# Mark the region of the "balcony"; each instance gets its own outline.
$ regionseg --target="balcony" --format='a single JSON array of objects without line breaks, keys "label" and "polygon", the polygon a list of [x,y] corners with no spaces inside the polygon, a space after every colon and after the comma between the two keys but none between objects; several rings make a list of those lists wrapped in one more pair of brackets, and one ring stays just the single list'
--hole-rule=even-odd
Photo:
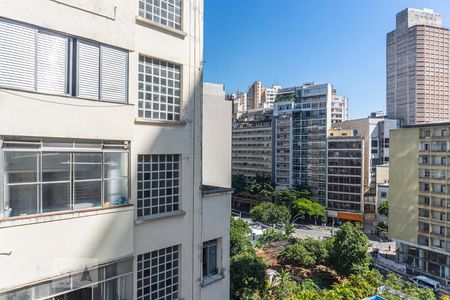
[{"label": "balcony", "polygon": [[[133,252],[133,240],[134,208],[132,205],[85,211],[70,212],[48,215],[39,215],[13,219],[0,222],[0,237],[1,243],[0,252],[11,252],[11,255],[2,261],[2,268],[8,270],[7,274],[0,272],[0,289],[24,284],[69,273],[73,270],[82,270],[87,266],[96,265],[130,256]],[[32,248],[33,255],[29,255]]]}]

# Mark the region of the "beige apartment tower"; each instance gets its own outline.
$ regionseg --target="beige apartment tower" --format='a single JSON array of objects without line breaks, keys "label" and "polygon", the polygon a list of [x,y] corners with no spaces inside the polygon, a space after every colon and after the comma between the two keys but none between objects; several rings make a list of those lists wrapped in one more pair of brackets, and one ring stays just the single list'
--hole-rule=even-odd
[{"label": "beige apartment tower", "polygon": [[396,29],[387,34],[387,114],[388,118],[400,119],[404,125],[408,125],[447,121],[450,120],[450,91],[449,87],[450,75],[449,63],[450,57],[450,30],[442,27],[442,16],[429,9],[417,9],[407,8],[396,15]]},{"label": "beige apartment tower", "polygon": [[450,197],[449,189],[450,169],[450,122],[433,124],[413,125],[391,131],[389,202],[389,235],[398,243],[397,260],[406,265],[407,274],[422,274],[440,281],[442,285],[448,287],[450,280]]}]

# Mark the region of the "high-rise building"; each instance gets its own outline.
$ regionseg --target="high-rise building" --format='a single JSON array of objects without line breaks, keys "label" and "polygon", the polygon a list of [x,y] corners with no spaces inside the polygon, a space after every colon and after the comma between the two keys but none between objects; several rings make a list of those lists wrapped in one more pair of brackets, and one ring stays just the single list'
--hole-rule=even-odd
[{"label": "high-rise building", "polygon": [[272,141],[273,146],[272,157],[272,179],[278,189],[288,188],[293,186],[292,169],[292,127],[292,115],[294,103],[292,101],[274,102],[273,109],[273,119],[272,123],[273,129]]},{"label": "high-rise building", "polygon": [[[336,97],[336,92],[330,83],[324,84],[307,83],[301,86],[281,89],[278,93],[276,106],[290,105],[291,112],[289,118],[291,118],[290,127],[290,144],[289,155],[291,155],[290,170],[290,174],[291,178],[289,182],[290,186],[302,186],[311,190],[313,199],[325,204],[326,202],[326,168],[327,130],[330,129],[333,122],[345,121],[347,117],[347,99],[344,97]],[[340,107],[343,112],[332,117],[333,106],[335,108]],[[283,178],[283,185],[287,183]],[[274,179],[278,178],[277,174]]]},{"label": "high-rise building", "polygon": [[272,109],[263,109],[250,111],[242,115],[238,122],[233,124],[232,137],[232,173],[235,175],[243,175],[248,182],[258,177],[262,177],[271,179],[272,175]]},{"label": "high-rise building", "polygon": [[[355,206],[358,209],[352,208],[347,210],[343,207],[350,207],[344,204],[349,199],[355,200],[354,192],[346,194],[343,190],[337,198],[335,192],[327,197],[329,212],[329,217],[336,218],[343,221],[348,220],[354,221],[356,218],[348,219],[338,217],[336,213],[330,212],[334,210],[346,211],[350,213],[358,211],[358,216],[363,215],[365,228],[369,229],[373,223],[375,216],[377,203],[376,190],[376,167],[389,162],[389,150],[390,130],[398,128],[399,124],[398,120],[389,119],[385,118],[382,112],[376,112],[371,114],[368,118],[349,120],[344,122],[331,124],[333,129],[329,134],[331,142],[336,143],[341,139],[350,136],[354,139],[359,138],[363,140],[362,166],[357,165],[360,169],[361,174],[354,174],[362,179],[362,188],[359,194],[359,199],[363,199],[361,205]],[[339,172],[343,175],[354,170],[346,169],[345,163],[338,159],[331,159],[330,155],[344,158],[347,152],[337,148],[339,151],[334,152],[329,149],[328,154],[328,169],[332,168],[333,172]],[[346,183],[332,182],[328,181],[328,190],[330,193],[330,184],[334,187],[338,185],[346,186]],[[351,213],[346,215],[346,217],[352,217]],[[339,187],[340,190],[346,187]],[[342,205],[338,205],[341,200]],[[353,174],[346,174],[350,176]]]},{"label": "high-rise building", "polygon": [[253,110],[257,109],[264,108],[262,100],[263,98],[263,93],[264,89],[263,85],[261,81],[256,81],[250,85],[248,89],[247,96],[247,110]]},{"label": "high-rise building", "polygon": [[273,86],[269,88],[267,87],[263,89],[262,104],[264,108],[272,108],[275,101],[278,93],[281,88],[281,86],[277,85],[271,85]]},{"label": "high-rise building", "polygon": [[[123,299],[229,299],[229,293],[229,236],[230,170],[226,168],[230,153],[231,102],[225,101],[223,91],[206,86],[202,97],[203,0],[161,0],[33,1],[27,2],[4,0],[0,13],[0,299]],[[209,140],[217,132],[202,131],[202,126],[222,132],[220,145],[211,145]],[[226,107],[229,114],[219,114],[214,106]],[[224,170],[215,168],[215,159]]]},{"label": "high-rise building", "polygon": [[444,287],[448,287],[450,283],[450,198],[449,189],[450,167],[449,163],[450,123],[436,123],[432,124],[413,125],[391,131],[390,167],[389,178],[389,235],[398,243],[397,260],[405,264],[408,274],[424,274],[429,277],[439,280]]},{"label": "high-rise building", "polygon": [[364,169],[365,165],[365,140],[356,130],[348,129],[330,129],[327,141],[328,146],[327,161],[327,216],[333,220],[346,221],[352,221],[362,223],[364,215],[364,193],[366,188],[365,184],[367,175]]},{"label": "high-rise building", "polygon": [[333,95],[333,97],[331,105],[331,122],[334,123],[338,123],[344,121],[348,119],[348,97],[344,96]]},{"label": "high-rise building", "polygon": [[396,29],[387,34],[387,114],[388,118],[400,119],[402,123],[407,125],[446,121],[450,120],[450,91],[449,87],[450,73],[449,63],[450,55],[450,30],[442,27],[442,16],[429,9],[418,10],[420,9],[407,8],[396,15]]}]

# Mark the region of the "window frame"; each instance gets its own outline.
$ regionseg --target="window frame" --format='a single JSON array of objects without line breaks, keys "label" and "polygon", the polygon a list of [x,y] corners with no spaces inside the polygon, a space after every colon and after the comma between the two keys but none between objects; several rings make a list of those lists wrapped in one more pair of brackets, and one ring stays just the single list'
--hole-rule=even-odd
[{"label": "window frame", "polygon": [[[181,213],[183,211],[182,206],[182,176],[183,172],[182,163],[182,154],[138,154],[137,157],[136,173],[137,177],[136,182],[136,219],[149,219],[167,216]],[[165,203],[160,205],[160,198],[159,192],[157,198],[158,202],[157,206],[152,204],[153,196],[147,197],[139,197],[139,192],[145,193],[145,183],[150,181],[150,185],[154,181],[152,177],[154,172],[158,173],[162,172],[159,168],[155,170],[146,171],[150,173],[150,180],[144,180],[145,168],[145,164],[150,164],[151,167],[154,164],[153,157],[158,155],[158,165],[160,164],[159,157],[164,155],[167,159],[169,155],[174,157],[172,161],[172,163],[178,163],[178,169],[176,170],[172,169],[171,171],[178,171],[178,179],[172,176],[172,180],[178,180],[178,186],[172,185],[171,189],[178,188],[178,202],[174,202],[172,197],[172,204],[171,202],[172,210],[167,213],[167,194],[163,195]],[[165,206],[165,212],[152,213],[153,208],[159,209],[160,206]],[[145,161],[145,156],[150,156],[150,162],[140,162],[141,155]],[[158,184],[158,191],[160,188],[159,183],[161,179],[158,174],[157,182]],[[174,211],[173,207],[176,203],[178,205],[178,209]],[[144,205],[145,201],[149,201],[151,205],[147,206]],[[146,208],[150,210],[150,214],[145,214],[145,210]],[[139,173],[142,173],[142,179],[139,181]],[[164,185],[167,181],[166,175],[164,179]],[[165,161],[165,172],[167,172],[166,165],[167,161]],[[139,171],[139,166],[142,165],[142,171]],[[151,192],[154,188],[153,187],[149,187]],[[139,215],[139,211],[143,211],[141,215]],[[140,190],[139,184],[143,185]],[[175,160],[175,157],[178,157],[178,161]],[[163,187],[167,190],[167,185]],[[142,200],[142,205],[139,204]]]},{"label": "window frame", "polygon": [[[109,145],[97,140],[91,142],[99,142],[100,148],[79,148],[76,146],[79,142],[84,143],[87,141],[76,140],[72,141],[72,148],[68,147],[48,147],[44,146],[45,140],[38,142],[5,141],[0,138],[0,178],[1,182],[0,195],[0,204],[1,214],[0,221],[24,217],[34,217],[43,216],[51,214],[68,213],[76,212],[85,210],[100,209],[111,207],[118,207],[131,204],[131,185],[130,150],[126,143],[121,144],[117,147],[107,147]],[[37,213],[33,214],[21,215],[9,217],[8,213],[4,211],[7,198],[6,193],[6,186],[11,184],[6,184],[5,167],[5,152],[34,152],[38,153],[37,182],[31,183],[21,183],[11,185],[23,185],[36,184],[38,189],[37,194]],[[70,153],[70,164],[69,177],[70,186],[69,197],[69,208],[65,210],[59,210],[43,212],[43,185],[51,183],[62,183],[68,181],[50,181],[52,182],[43,181],[42,170],[42,158],[45,153]],[[87,208],[74,209],[75,199],[75,162],[75,158],[76,154],[85,154],[87,153],[94,153],[101,154],[101,175],[100,179],[88,179],[77,182],[86,182],[101,181],[101,205]],[[105,164],[105,153],[127,153],[127,163],[126,179],[127,191],[127,200],[122,204],[114,204],[110,203],[106,206],[105,195],[105,184],[106,182],[104,174]],[[21,147],[19,146],[26,144],[34,144],[35,148]],[[5,148],[4,145],[9,143],[20,145]]]},{"label": "window frame", "polygon": [[[165,256],[163,264],[167,265],[168,261],[166,259],[169,253],[172,257],[171,262],[170,260],[171,266],[170,271],[172,272],[172,276],[170,278],[172,281],[171,287],[175,286],[172,279],[177,278],[176,288],[177,298],[175,299],[182,299],[181,293],[182,275],[182,250],[183,248],[181,244],[176,244],[174,245],[165,247],[143,253],[137,255],[136,260],[136,299],[140,300],[145,298],[144,290],[148,285],[149,291],[149,297],[153,293],[161,291],[164,291],[163,299],[168,296],[165,292],[167,288],[166,283],[167,277],[164,275],[164,287],[161,289],[158,284],[156,291],[152,291],[151,287],[154,283],[151,282],[153,276],[157,276],[157,283],[162,281],[158,278],[162,272],[158,271],[161,264],[159,259],[162,255],[158,254],[163,250]],[[177,252],[177,266],[173,267],[174,260],[172,255]],[[144,286],[143,282],[140,288],[139,285],[140,281],[144,282],[146,278],[149,280],[149,284]],[[157,272],[152,274],[151,270],[157,266]],[[173,277],[173,270],[177,268],[177,275]],[[157,265],[152,264],[154,259],[156,259]],[[164,270],[164,274],[168,271],[165,265]],[[148,276],[145,276],[145,270],[148,270]],[[139,296],[139,290],[143,290],[141,296]],[[154,258],[152,253],[157,253],[157,256]],[[139,279],[139,273],[142,272],[142,277]],[[171,252],[167,252],[168,248],[172,248]],[[173,290],[170,296],[173,296]],[[176,251],[172,249],[176,247]],[[140,264],[142,268],[138,268]],[[145,263],[148,262],[148,265]],[[158,297],[158,299],[162,297]]]},{"label": "window frame", "polygon": [[[152,9],[156,7],[152,4],[147,4],[147,0],[138,0],[137,15],[141,18],[145,19],[147,21],[157,25],[158,26],[166,27],[172,30],[184,31],[184,10],[185,1],[183,0],[179,0],[180,1],[180,5],[179,6],[180,11],[179,18],[180,16],[179,28],[177,27],[178,23],[177,24],[174,19],[173,23],[175,24],[175,27],[169,26],[168,24],[162,24],[161,22],[157,22],[152,19],[147,18],[146,15],[148,13],[153,16],[159,17],[160,21],[162,17],[161,13],[158,15],[156,15],[152,12],[147,12],[145,5],[151,5]],[[144,9],[140,9],[140,2],[144,3]],[[167,15],[164,19],[166,19],[167,23],[168,23],[169,20]],[[159,0],[162,5],[162,1],[169,2],[166,0]],[[157,9],[161,10],[161,5],[157,7]],[[141,15],[141,11],[143,11],[145,15]],[[178,16],[174,13],[175,18]],[[175,10],[176,8],[174,4]]]},{"label": "window frame", "polygon": [[[80,37],[67,33],[38,26],[31,24],[2,17],[0,17],[0,22],[12,23],[17,25],[31,28],[35,30],[35,37],[36,41],[35,50],[36,56],[34,66],[34,88],[30,89],[19,87],[11,87],[3,85],[0,85],[0,89],[23,91],[46,95],[52,95],[94,101],[115,103],[130,104],[129,99],[129,87],[130,81],[129,77],[130,59],[130,50],[103,43],[87,38]],[[60,93],[38,90],[37,86],[38,66],[38,45],[37,43],[39,32],[64,37],[68,39],[67,51],[65,87],[66,86],[64,93]],[[126,55],[126,69],[124,70],[126,78],[125,91],[125,100],[110,100],[112,99],[103,100],[101,97],[102,86],[101,81],[101,48],[104,47],[111,48],[116,50],[123,51]],[[97,98],[92,98],[80,96],[78,94],[78,81],[77,77],[78,63],[77,64],[78,56],[77,45],[78,41],[81,41],[98,45],[100,53],[99,58],[99,85]]]},{"label": "window frame", "polygon": [[[212,239],[205,242],[203,242],[202,249],[202,281],[207,282],[213,279],[221,276],[222,261],[221,240],[220,238],[215,238],[217,239]],[[215,259],[216,263],[215,273],[213,272],[209,273],[209,269],[210,255],[209,248],[213,246],[217,247],[216,248],[216,255]],[[204,273],[204,268],[206,264],[207,274]],[[205,250],[206,252],[206,262],[204,261],[205,255]]]},{"label": "window frame", "polygon": [[[183,116],[183,104],[184,100],[183,93],[183,86],[184,78],[183,74],[184,70],[183,64],[176,62],[157,57],[139,53],[138,57],[137,84],[138,84],[137,91],[138,92],[137,101],[138,105],[137,106],[138,118],[148,121],[162,122],[177,123],[182,122]],[[145,69],[147,65],[146,59],[152,60],[152,67],[155,61],[167,64],[171,64],[179,68],[179,88],[178,86],[179,94],[179,104],[177,105],[175,103],[175,94],[174,97],[174,103],[170,104],[174,107],[173,115],[173,119],[169,121],[168,116],[164,119],[160,118],[154,118],[153,113],[154,111],[153,106],[155,103],[153,99],[151,100],[145,100],[145,86],[143,90],[140,90],[139,86],[141,82],[139,78],[141,74],[145,78],[142,82],[144,86],[147,84],[151,84],[153,89],[153,80],[149,83],[146,82],[145,77],[150,75],[146,73]],[[150,101],[152,108],[150,108],[150,112],[152,115],[150,118],[145,117],[145,113],[147,110],[145,107],[145,101]],[[159,107],[157,111],[159,114],[163,113],[167,115],[170,112],[166,109],[167,110],[162,111]],[[158,95],[167,97],[169,96],[166,91],[166,95],[161,95],[161,92],[157,92]],[[139,71],[141,64],[143,64],[144,72]],[[175,112],[176,106],[179,108],[179,112]],[[141,100],[143,104],[142,108],[139,107]],[[139,93],[143,93],[142,99],[140,98]],[[165,88],[168,89],[171,88],[166,84]],[[167,98],[165,105],[169,105]],[[153,70],[150,76],[154,77]],[[158,75],[158,79],[161,80],[161,75]],[[155,95],[152,89],[151,96]],[[141,57],[145,61],[141,63]],[[177,81],[174,77],[174,85]],[[156,104],[162,104],[159,100]],[[141,110],[143,112],[141,117],[140,114]],[[159,65],[159,70],[161,70],[161,65]],[[167,75],[164,79],[168,80]],[[178,119],[174,118],[178,115]],[[173,88],[175,91],[175,85]],[[160,86],[162,84],[157,84]],[[169,71],[168,66],[167,69]]]}]

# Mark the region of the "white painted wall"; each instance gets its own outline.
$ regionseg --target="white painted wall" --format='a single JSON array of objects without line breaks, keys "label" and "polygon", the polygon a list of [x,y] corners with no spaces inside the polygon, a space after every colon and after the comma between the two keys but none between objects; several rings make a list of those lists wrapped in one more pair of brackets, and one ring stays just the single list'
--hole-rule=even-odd
[{"label": "white painted wall", "polygon": [[203,184],[208,185],[224,187],[231,187],[231,145],[232,123],[232,101],[225,100],[224,86],[220,84],[203,83],[203,143],[202,147],[203,157]]},{"label": "white painted wall", "polygon": [[[136,204],[136,193],[137,154],[182,154],[181,207],[184,215],[144,221],[136,220],[134,208],[79,217],[79,213],[71,213],[66,221],[50,219],[43,223],[34,220],[24,227],[20,221],[9,222],[8,227],[0,221],[0,251],[14,251],[11,256],[0,256],[0,289],[29,283],[57,275],[51,268],[51,260],[64,255],[74,257],[92,256],[104,261],[120,258],[125,255],[137,255],[181,243],[182,255],[180,295],[185,299],[201,299],[201,256],[203,236],[221,237],[226,244],[229,239],[229,199],[203,211],[201,190],[202,178],[202,133],[201,129],[203,49],[203,0],[185,0],[183,9],[184,19],[182,30],[186,35],[169,34],[163,30],[136,23],[135,19],[138,14],[138,0],[60,0],[84,10],[77,9],[49,0],[18,1],[12,0],[0,0],[0,17],[28,23],[75,36],[93,40],[129,50],[129,104],[104,103],[97,101],[5,89],[0,89],[0,135],[125,140],[131,141],[130,160],[131,188],[130,193],[130,204]],[[138,109],[138,61],[139,53],[182,65],[182,123],[174,124],[136,121]],[[215,178],[210,180],[224,186],[231,186],[230,163],[224,168],[231,159],[230,152],[210,159],[222,157],[215,171]],[[220,103],[228,111],[221,113],[216,106],[205,118],[213,117],[213,123],[227,115],[231,124],[231,103]],[[217,295],[228,291],[228,286],[225,282],[209,286],[208,290]],[[215,217],[207,216],[207,220],[214,220],[214,226],[202,226],[202,217],[211,212]],[[231,126],[227,138],[218,141],[231,141]],[[204,144],[205,148],[218,146],[213,140],[213,144]],[[222,286],[219,292],[212,291],[213,287]],[[108,19],[114,16],[114,6],[116,10],[115,20]],[[108,16],[102,17],[85,11]],[[207,173],[203,181],[209,182]]]},{"label": "white painted wall", "polygon": [[229,267],[230,231],[231,205],[231,193],[224,194],[219,194],[204,196],[203,201],[202,238],[204,242],[219,238],[220,240],[220,261],[219,266],[224,270],[224,278],[202,288],[201,299],[204,300],[216,300],[229,299],[230,279]]},{"label": "white painted wall", "polygon": [[131,256],[133,252],[133,220],[134,207],[130,207],[108,209],[103,211],[79,213],[64,215],[41,217],[0,223],[0,252],[12,252],[9,256],[0,256],[0,290],[9,289],[33,282],[76,271],[99,264]]}]

